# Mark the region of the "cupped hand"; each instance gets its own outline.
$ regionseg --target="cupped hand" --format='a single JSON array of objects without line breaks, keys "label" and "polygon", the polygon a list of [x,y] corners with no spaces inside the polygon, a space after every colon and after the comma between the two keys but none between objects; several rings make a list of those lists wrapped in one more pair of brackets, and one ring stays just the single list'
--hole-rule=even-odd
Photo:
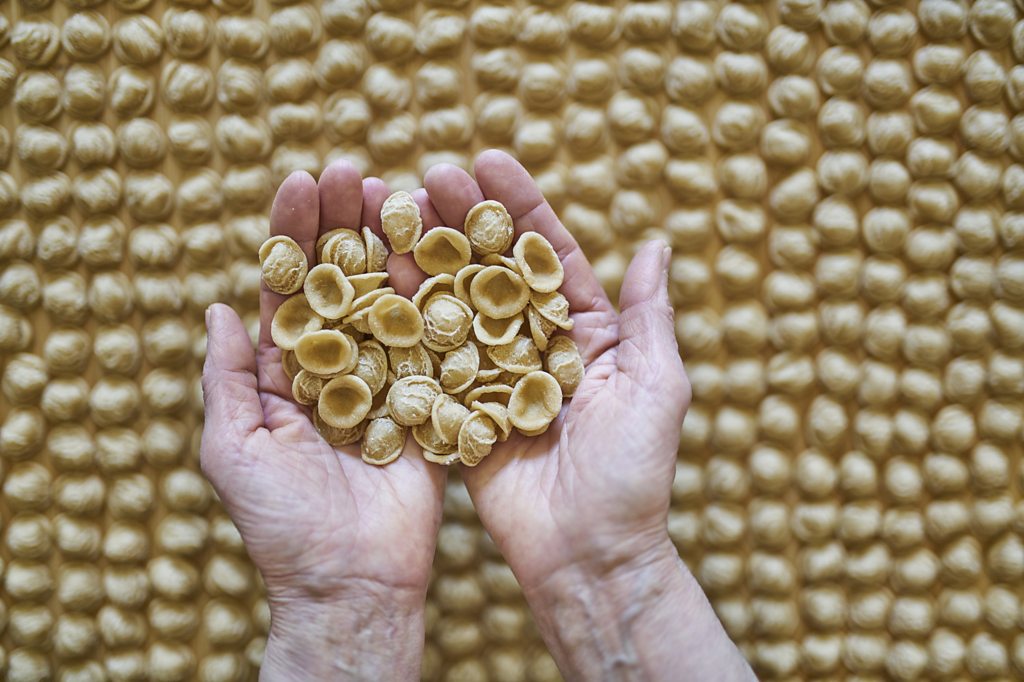
[{"label": "cupped hand", "polygon": [[666,292],[670,248],[662,242],[649,242],[638,251],[624,278],[617,312],[604,292],[579,246],[557,217],[526,170],[509,155],[491,150],[477,158],[474,178],[450,164],[433,168],[425,177],[426,198],[421,198],[421,211],[450,226],[462,227],[467,211],[480,200],[491,199],[504,203],[514,220],[516,235],[536,230],[552,243],[563,265],[565,277],[561,291],[569,301],[575,326],[570,335],[581,350],[586,375],[572,398],[545,433],[532,439],[516,435],[497,445],[477,468],[462,468],[463,476],[481,519],[526,590],[564,567],[586,565],[600,571],[650,556],[676,555],[667,534],[667,520],[680,428],[692,395],[675,340],[673,311]]},{"label": "cupped hand", "polygon": [[[241,320],[229,306],[216,304],[207,311],[208,347],[203,376],[206,418],[201,447],[201,465],[242,535],[252,560],[264,577],[272,612],[293,602],[362,600],[373,594],[413,610],[423,608],[441,513],[445,471],[424,461],[412,439],[399,459],[383,468],[361,462],[358,444],[336,449],[326,442],[312,425],[310,410],[293,402],[290,381],[281,367],[281,352],[270,339],[270,321],[284,297],[262,286],[259,342],[255,353]],[[281,185],[274,202],[270,220],[270,234],[292,236],[305,251],[310,268],[318,262],[313,246],[319,234],[338,227],[360,228],[365,225],[381,235],[379,212],[389,190],[376,177],[363,180],[353,166],[340,161],[324,170],[318,183],[304,171],[291,174]],[[390,276],[399,286],[408,275],[399,269]]]}]

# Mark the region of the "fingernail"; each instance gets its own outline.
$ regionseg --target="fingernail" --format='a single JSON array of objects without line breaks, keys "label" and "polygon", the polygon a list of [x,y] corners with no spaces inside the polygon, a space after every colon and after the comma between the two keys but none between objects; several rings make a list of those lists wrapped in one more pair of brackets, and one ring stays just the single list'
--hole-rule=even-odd
[{"label": "fingernail", "polygon": [[212,304],[206,308],[205,313],[205,321],[207,328],[209,328],[211,319],[213,304]]}]

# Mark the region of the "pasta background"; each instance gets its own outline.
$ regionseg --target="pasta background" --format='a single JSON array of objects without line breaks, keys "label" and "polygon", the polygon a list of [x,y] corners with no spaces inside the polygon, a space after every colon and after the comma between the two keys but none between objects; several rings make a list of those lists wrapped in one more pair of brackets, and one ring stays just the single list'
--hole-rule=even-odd
[{"label": "pasta background", "polygon": [[[6,679],[251,679],[258,665],[269,616],[240,539],[198,471],[204,308],[214,300],[232,303],[255,332],[260,246],[275,186],[294,167],[314,172],[342,155],[399,190],[417,187],[424,169],[442,160],[465,166],[482,147],[506,147],[527,165],[614,295],[636,244],[658,235],[674,246],[671,282],[680,346],[693,383],[694,403],[682,432],[669,531],[731,633],[763,678],[1019,678],[1024,676],[1024,510],[1020,464],[1024,353],[1024,5],[1007,0],[831,0],[598,2],[438,0],[324,0],[318,3],[257,0],[7,0],[0,4],[0,546],[3,572],[0,657]],[[464,489],[452,472],[430,596],[424,679],[554,680],[559,676],[532,626],[514,578],[481,528]]]}]

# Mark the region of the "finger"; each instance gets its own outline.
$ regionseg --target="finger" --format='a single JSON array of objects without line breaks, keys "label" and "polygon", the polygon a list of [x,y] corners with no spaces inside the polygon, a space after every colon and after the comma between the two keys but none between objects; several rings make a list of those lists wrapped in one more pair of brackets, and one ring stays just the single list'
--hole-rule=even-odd
[{"label": "finger", "polygon": [[463,229],[466,215],[473,206],[485,200],[479,185],[465,170],[451,164],[440,164],[429,169],[424,179],[424,186],[445,225],[461,230]]},{"label": "finger", "polygon": [[321,175],[318,183],[319,195],[319,235],[339,227],[351,228],[359,231],[361,224],[363,193],[362,179],[358,170],[347,160],[338,160],[327,167]]},{"label": "finger", "polygon": [[510,155],[497,150],[488,150],[479,155],[475,164],[476,178],[484,197],[498,201],[506,207],[512,217],[517,235],[525,231],[536,231],[548,239],[561,260],[565,273],[565,279],[560,290],[567,298],[573,311],[581,313],[594,311],[613,316],[614,310],[606,294],[596,278],[586,257],[572,236],[562,224],[526,169]]},{"label": "finger", "polygon": [[[271,210],[270,225],[270,235],[286,235],[295,240],[305,253],[310,267],[316,264],[314,247],[319,229],[319,194],[316,182],[309,174],[303,171],[296,171],[287,177],[278,190]],[[260,348],[268,348],[274,346],[270,334],[270,324],[277,309],[287,297],[271,291],[265,284],[261,282],[260,313]]]},{"label": "finger", "polygon": [[223,452],[219,446],[205,447],[207,433],[217,441],[236,442],[264,425],[264,417],[257,388],[255,353],[245,326],[232,308],[216,302],[206,310],[207,347],[202,379],[205,418],[203,460],[217,459]]},{"label": "finger", "polygon": [[390,192],[386,184],[380,178],[372,177],[363,180],[362,187],[362,210],[361,221],[362,225],[368,227],[380,238],[387,241],[381,227],[381,221],[380,217],[381,209]]},{"label": "finger", "polygon": [[634,257],[625,275],[620,296],[619,343],[617,355],[617,368],[641,386],[658,387],[661,391],[672,387],[667,382],[686,382],[675,335],[673,309],[669,299],[667,285],[671,249],[662,240],[654,240],[645,244]]},{"label": "finger", "polygon": [[411,195],[420,210],[424,231],[440,226],[446,226],[442,218],[441,218],[424,188],[420,188],[413,191]]},{"label": "finger", "polygon": [[411,298],[422,282],[426,279],[426,275],[417,265],[412,254],[408,253],[401,254],[391,253],[388,258],[387,262],[388,280],[387,284],[395,289],[396,293],[407,298]]}]

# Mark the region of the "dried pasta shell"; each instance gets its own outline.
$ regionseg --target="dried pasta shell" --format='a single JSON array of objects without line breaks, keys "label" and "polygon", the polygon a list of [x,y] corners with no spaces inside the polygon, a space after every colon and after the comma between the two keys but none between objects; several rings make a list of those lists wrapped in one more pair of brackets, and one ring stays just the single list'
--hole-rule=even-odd
[{"label": "dried pasta shell", "polygon": [[474,308],[492,318],[506,318],[511,317],[522,311],[530,299],[530,290],[523,278],[510,270],[500,266],[488,266],[475,275],[470,285],[470,297]]},{"label": "dried pasta shell", "polygon": [[355,296],[355,291],[342,270],[332,263],[321,263],[310,270],[302,287],[311,308],[327,320],[339,320],[348,314]]},{"label": "dried pasta shell", "polygon": [[530,288],[537,292],[546,293],[554,292],[563,284],[564,272],[562,264],[556,252],[550,242],[542,234],[535,232],[524,232],[513,247],[513,253],[520,272]]},{"label": "dried pasta shell", "polygon": [[508,406],[510,422],[521,431],[535,432],[548,426],[560,413],[562,402],[562,393],[558,383],[552,375],[542,371],[532,371],[521,379],[512,391]]},{"label": "dried pasta shell", "polygon": [[416,306],[422,310],[424,304],[432,295],[442,293],[454,293],[454,275],[443,273],[428,278],[422,282],[411,300]]},{"label": "dried pasta shell", "polygon": [[283,350],[293,350],[300,337],[307,333],[319,330],[323,327],[323,318],[312,310],[305,295],[301,294],[296,294],[284,301],[275,312],[271,324],[271,337],[275,344]]},{"label": "dried pasta shell", "polygon": [[383,347],[376,340],[367,340],[359,344],[358,356],[356,365],[352,372],[366,383],[374,397],[382,390],[386,383],[388,368],[388,357]]},{"label": "dried pasta shell", "polygon": [[436,398],[431,410],[431,424],[438,435],[446,442],[457,443],[458,434],[462,424],[470,413],[469,409],[450,395],[442,394]]},{"label": "dried pasta shell", "polygon": [[507,406],[498,402],[490,402],[472,401],[470,408],[473,411],[478,411],[482,412],[488,416],[494,421],[498,434],[498,440],[502,442],[506,440],[509,436],[512,428]]},{"label": "dried pasta shell", "polygon": [[347,374],[352,373],[357,366],[360,352],[359,347],[359,342],[352,336],[342,331],[350,348],[348,362],[344,365],[340,371],[340,374]]},{"label": "dried pasta shell", "polygon": [[467,392],[463,400],[464,405],[470,406],[474,402],[496,402],[507,406],[510,400],[513,389],[509,386],[504,384],[488,384],[486,385],[478,386]]},{"label": "dried pasta shell", "polygon": [[445,441],[433,426],[432,421],[429,419],[423,423],[412,427],[413,436],[416,441],[424,450],[440,455],[445,455],[454,453],[457,448],[457,441]]},{"label": "dried pasta shell", "polygon": [[477,204],[468,211],[464,224],[464,231],[474,252],[481,255],[505,252],[512,244],[514,232],[513,221],[507,210],[500,202],[488,200]]},{"label": "dried pasta shell", "polygon": [[470,294],[470,287],[472,280],[485,266],[478,263],[472,263],[460,269],[455,275],[453,283],[453,293],[461,300],[468,304],[472,305]]},{"label": "dried pasta shell", "polygon": [[458,436],[458,450],[461,462],[467,466],[476,466],[490,453],[493,445],[497,439],[496,427],[491,418],[482,412],[476,411],[470,414],[463,423]]},{"label": "dried pasta shell", "polygon": [[367,420],[370,420],[385,417],[390,417],[390,410],[387,404],[387,391],[382,391],[377,394],[374,397],[370,412],[367,415]]},{"label": "dried pasta shell", "polygon": [[308,270],[308,263],[305,253],[295,240],[287,236],[279,235],[265,240],[259,250],[259,258],[263,280],[272,291],[281,294],[292,294],[301,289]]},{"label": "dried pasta shell", "polygon": [[573,340],[565,336],[557,336],[552,339],[549,345],[544,359],[545,369],[558,382],[563,396],[568,397],[572,396],[584,377],[585,371],[582,358],[577,346]]},{"label": "dried pasta shell", "polygon": [[437,396],[441,394],[441,388],[437,381],[432,378],[423,376],[410,376],[397,380],[388,391],[387,402],[392,418],[398,423],[404,426],[414,426],[423,423],[430,418],[432,405]]},{"label": "dried pasta shell", "polygon": [[558,292],[544,293],[532,292],[530,296],[530,302],[541,316],[565,331],[571,331],[575,324],[569,315],[569,304],[565,296]]},{"label": "dried pasta shell", "polygon": [[292,394],[296,402],[303,405],[312,405],[316,403],[325,382],[324,379],[313,374],[302,368],[295,376],[292,383]]},{"label": "dried pasta shell", "polygon": [[302,368],[299,365],[292,350],[283,350],[281,357],[281,363],[283,371],[290,380],[294,380],[295,377]]},{"label": "dried pasta shell", "polygon": [[448,227],[436,227],[425,232],[413,249],[414,260],[422,271],[429,275],[448,274],[453,275],[471,262],[472,253],[468,239],[463,233]]},{"label": "dried pasta shell", "polygon": [[424,319],[420,312],[410,300],[394,294],[388,294],[377,299],[370,310],[368,321],[371,332],[376,339],[385,345],[395,347],[410,347],[419,343],[424,337]]},{"label": "dried pasta shell", "polygon": [[446,466],[449,466],[460,461],[460,456],[458,452],[444,455],[423,450],[422,453],[425,460],[429,462]]},{"label": "dried pasta shell", "polygon": [[396,423],[388,417],[381,417],[369,421],[363,436],[361,447],[361,459],[369,464],[380,465],[385,465],[397,459],[403,451],[406,438],[406,428]]},{"label": "dried pasta shell", "polygon": [[402,191],[398,191],[389,196],[382,205],[381,212],[382,229],[389,242],[393,252],[400,254],[411,252],[419,240],[422,232],[422,220],[419,207],[409,193]]},{"label": "dried pasta shell", "polygon": [[384,272],[386,269],[388,253],[385,245],[383,241],[367,227],[363,227],[361,232],[363,237],[366,256],[366,273],[371,273]]},{"label": "dried pasta shell", "polygon": [[333,426],[325,422],[321,416],[318,410],[313,410],[313,423],[317,430],[327,443],[335,447],[347,446],[356,442],[361,438],[365,430],[366,422],[362,421],[353,427],[349,428],[342,428]]},{"label": "dried pasta shell", "polygon": [[498,254],[490,254],[483,256],[480,260],[481,264],[485,266],[500,266],[505,267],[521,276],[522,273],[517,262],[514,258]]},{"label": "dried pasta shell", "polygon": [[503,371],[502,369],[496,366],[487,354],[484,352],[480,354],[480,367],[477,373],[476,379],[479,384],[489,384],[494,382]]},{"label": "dried pasta shell", "polygon": [[434,377],[433,364],[426,349],[419,343],[411,347],[404,348],[398,347],[391,347],[387,349],[390,369],[394,376],[395,381],[411,376],[425,376]]},{"label": "dried pasta shell", "polygon": [[[382,287],[376,288],[356,298],[353,302],[350,311],[350,315],[363,310],[369,310],[376,301],[384,296],[396,293],[392,287]],[[349,278],[350,283],[356,277]]]},{"label": "dried pasta shell", "polygon": [[354,341],[344,333],[336,330],[319,330],[302,335],[297,342],[294,349],[295,356],[300,366],[307,371],[320,376],[332,376],[342,372],[348,365],[353,364]]},{"label": "dried pasta shell", "polygon": [[548,347],[550,339],[554,332],[557,328],[555,324],[541,316],[531,303],[526,309],[526,316],[531,337],[534,343],[540,351],[545,351]]},{"label": "dried pasta shell", "polygon": [[487,346],[493,346],[508,343],[513,340],[523,325],[523,317],[520,313],[512,317],[501,319],[494,319],[482,313],[477,313],[473,320],[473,329],[476,339]]},{"label": "dried pasta shell", "polygon": [[521,335],[513,338],[511,342],[496,346],[489,346],[486,352],[495,365],[508,372],[519,374],[524,374],[542,369],[542,364],[539,352],[531,340]]},{"label": "dried pasta shell", "polygon": [[424,326],[423,343],[427,348],[440,352],[446,352],[465,343],[473,324],[473,312],[467,304],[450,294],[436,294],[427,301],[422,310],[422,317]]},{"label": "dried pasta shell", "polygon": [[366,417],[372,405],[372,395],[369,388],[363,380],[353,375],[347,375],[333,378],[324,385],[318,402],[317,411],[325,423],[339,428],[348,429],[355,427]]},{"label": "dried pasta shell", "polygon": [[329,232],[320,253],[320,259],[322,263],[332,263],[337,266],[348,276],[362,274],[367,271],[367,255],[365,243],[363,237],[355,231],[347,228],[339,228]]},{"label": "dried pasta shell", "polygon": [[441,386],[447,393],[459,393],[467,389],[476,381],[481,358],[479,351],[475,344],[467,343],[448,352],[442,361],[439,372]]},{"label": "dried pasta shell", "polygon": [[353,276],[348,278],[349,283],[353,286],[355,301],[361,297],[381,287],[388,278],[387,272],[372,272]]},{"label": "dried pasta shell", "polygon": [[370,330],[368,320],[370,308],[365,308],[350,314],[341,320],[343,326],[348,326],[354,329],[359,333],[365,335],[370,334]]}]

